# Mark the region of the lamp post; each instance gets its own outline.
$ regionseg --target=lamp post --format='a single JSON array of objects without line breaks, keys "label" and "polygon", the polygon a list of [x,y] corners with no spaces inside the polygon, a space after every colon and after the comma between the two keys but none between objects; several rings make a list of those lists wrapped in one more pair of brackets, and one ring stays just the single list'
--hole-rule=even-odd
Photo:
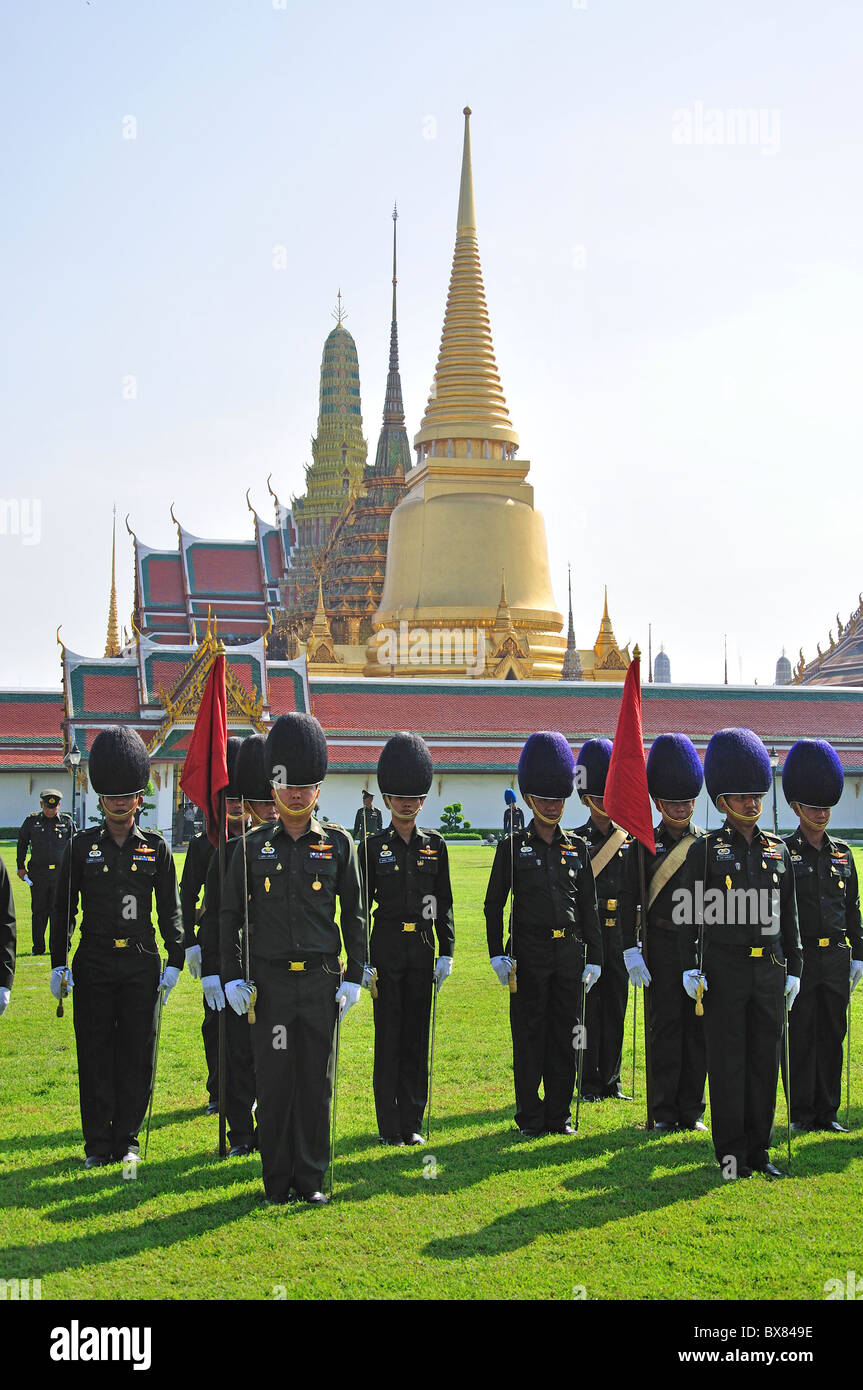
[{"label": "lamp post", "polygon": [[72,819],[73,833],[76,826],[76,804],[77,772],[81,759],[81,753],[74,742],[70,748],[64,759],[64,763],[69,770],[72,780]]},{"label": "lamp post", "polygon": [[772,771],[773,813],[773,826],[774,834],[778,835],[778,821],[777,802],[776,777],[779,761],[775,746],[769,749],[770,762]]}]

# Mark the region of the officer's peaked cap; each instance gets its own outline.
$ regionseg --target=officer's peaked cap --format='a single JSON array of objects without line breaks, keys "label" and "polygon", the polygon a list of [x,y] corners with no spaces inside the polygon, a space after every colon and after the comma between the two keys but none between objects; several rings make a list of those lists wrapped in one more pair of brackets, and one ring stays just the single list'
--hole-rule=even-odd
[{"label": "officer's peaked cap", "polygon": [[237,760],[243,741],[239,736],[230,736],[227,740],[226,757],[228,777],[228,783],[225,789],[226,797],[234,798],[238,796],[236,785],[236,770]]},{"label": "officer's peaked cap", "polygon": [[820,807],[833,807],[840,800],[844,784],[844,773],[840,759],[835,749],[825,740],[804,740],[796,741],[786,756],[782,772],[783,791],[787,802]]},{"label": "officer's peaked cap", "polygon": [[53,788],[45,788],[40,794],[40,799],[44,800],[49,797],[56,798],[58,801],[62,799],[63,794],[60,790]]},{"label": "officer's peaked cap", "polygon": [[272,781],[287,786],[312,786],[323,782],[328,764],[328,752],[325,734],[318,720],[309,714],[293,712],[278,717],[269,732],[266,747],[269,774]]},{"label": "officer's peaked cap", "polygon": [[652,744],[646,763],[648,789],[651,797],[672,801],[687,801],[698,796],[704,780],[700,758],[692,741],[685,735],[677,733],[659,735]]},{"label": "officer's peaked cap", "polygon": [[572,794],[574,783],[575,762],[573,752],[566,739],[561,733],[553,731],[541,731],[530,735],[521,752],[518,764],[518,782],[522,797],[533,796],[551,800],[566,799]]},{"label": "officer's peaked cap", "polygon": [[408,732],[401,732],[390,738],[382,749],[377,766],[377,778],[379,789],[383,795],[413,797],[426,795],[431,787],[433,776],[433,763],[429,748],[421,736]]},{"label": "officer's peaked cap", "polygon": [[253,734],[244,740],[238,754],[234,774],[234,782],[237,796],[249,801],[272,801],[272,796],[266,752],[266,737],[261,734]]},{"label": "officer's peaked cap", "polygon": [[150,774],[150,762],[145,744],[137,732],[129,728],[109,726],[98,733],[90,749],[88,773],[92,789],[100,795],[125,795],[141,791],[147,787]]},{"label": "officer's peaked cap", "polygon": [[576,767],[578,771],[579,791],[582,800],[587,796],[604,797],[608,769],[612,750],[612,741],[607,738],[593,738],[585,742],[580,751],[576,760]]},{"label": "officer's peaked cap", "polygon": [[721,796],[729,794],[748,794],[764,796],[771,786],[772,772],[769,755],[761,739],[751,730],[744,728],[726,728],[714,734],[707,747],[704,763],[704,774],[708,792],[715,805]]}]

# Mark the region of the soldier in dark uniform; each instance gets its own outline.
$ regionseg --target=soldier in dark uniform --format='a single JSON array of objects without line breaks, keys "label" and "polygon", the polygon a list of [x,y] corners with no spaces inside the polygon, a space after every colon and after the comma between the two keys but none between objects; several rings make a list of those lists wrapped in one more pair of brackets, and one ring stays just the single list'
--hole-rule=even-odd
[{"label": "soldier in dark uniform", "polygon": [[680,981],[679,927],[672,922],[673,898],[689,848],[704,832],[690,822],[704,778],[696,746],[683,734],[662,734],[653,742],[646,764],[648,789],[662,818],[655,830],[656,856],[645,855],[645,887],[647,898],[646,960],[638,944],[636,914],[639,908],[643,922],[637,851],[628,854],[627,877],[623,894],[622,937],[624,962],[634,987],[650,986],[649,1008],[651,1051],[651,1108],[654,1119],[653,1133],[662,1134],[679,1129],[704,1130],[706,1059],[703,1025]]},{"label": "soldier in dark uniform", "polygon": [[586,1044],[581,1093],[585,1101],[596,1101],[611,1098],[627,1101],[633,1099],[622,1092],[620,1080],[625,1020],[628,998],[629,978],[623,959],[623,945],[620,922],[621,902],[632,841],[625,831],[615,826],[605,813],[603,799],[612,746],[608,738],[594,738],[584,744],[576,761],[576,785],[581,801],[589,807],[590,819],[573,832],[587,842],[596,884],[600,928],[603,942],[603,974],[598,986],[590,992],[586,1012]]},{"label": "soldier in dark uniform", "polygon": [[524,814],[520,807],[512,803],[508,803],[505,808],[503,823],[504,836],[508,836],[524,828]]},{"label": "soldier in dark uniform", "polygon": [[5,864],[0,859],[0,1016],[4,1013],[9,1003],[14,976],[16,956],[16,922],[11,883]]},{"label": "soldier in dark uniform", "polygon": [[786,838],[793,868],[804,963],[799,996],[789,1023],[791,1129],[847,1133],[837,1117],[841,1098],[843,1049],[850,992],[863,974],[863,943],[857,873],[850,845],[826,835],[831,809],[841,799],[845,776],[837,752],[824,740],[803,740],[794,744],[787,754],[782,773],[783,792],[800,822],[798,830]]},{"label": "soldier in dark uniform", "polygon": [[[363,983],[370,987],[374,977],[378,996],[374,999],[375,1045],[373,1083],[380,1143],[421,1145],[422,1120],[428,1097],[428,1048],[432,985],[438,990],[451,972],[454,946],[453,905],[446,843],[438,833],[417,828],[416,820],[432,782],[433,766],[429,748],[419,736],[402,732],[386,742],[377,766],[378,785],[393,819],[388,829],[370,837],[360,863],[368,912],[377,902],[370,947],[371,970],[364,973]],[[435,935],[439,954],[435,963]]]},{"label": "soldier in dark uniform", "polygon": [[[105,816],[105,824],[77,834],[65,851],[58,876],[51,928],[52,994],[59,999],[63,977],[73,994],[81,1112],[87,1168],[117,1160],[138,1161],[138,1131],[147,1112],[155,1036],[155,1008],[160,987],[166,999],[183,969],[183,932],[174,861],[165,840],[155,831],[142,831],[133,821],[149,779],[149,760],[144,743],[135,731],[112,727],[99,732],[90,750],[89,777]],[[80,894],[82,909],[81,940],[70,970],[66,963]],[[167,948],[168,963],[162,973],[151,911],[154,896],[160,932]]]},{"label": "soldier in dark uniform", "polygon": [[[199,937],[202,954],[203,988],[206,1005],[218,1023],[219,1012],[224,1011],[226,1073],[225,1102],[228,1129],[229,1157],[242,1157],[251,1154],[256,1146],[253,1110],[256,1095],[251,1030],[247,1016],[225,1008],[225,996],[220,976],[221,962],[220,926],[221,901],[218,855],[213,855],[208,868]],[[256,825],[276,823],[277,815],[265,762],[265,737],[254,734],[242,742],[231,774],[239,805],[247,816],[247,835],[252,821],[251,805],[255,806]],[[243,822],[232,824],[229,816],[228,833],[225,855],[225,875],[235,853],[242,853]]]},{"label": "soldier in dark uniform", "polygon": [[762,800],[772,783],[772,770],[766,747],[750,729],[720,730],[709,740],[703,771],[709,795],[726,820],[723,827],[698,838],[690,848],[673,900],[672,919],[682,928],[679,939],[685,990],[696,1001],[702,985],[712,1133],[715,1153],[725,1179],[749,1177],[756,1170],[772,1178],[784,1175],[769,1159],[769,1142],[773,1121],[786,1005],[790,1009],[799,989],[802,960],[791,856],[781,838],[758,829]]},{"label": "soldier in dark uniform", "polygon": [[[46,950],[46,933],[53,904],[58,869],[63,852],[72,835],[72,818],[58,810],[63,793],[55,789],[45,789],[40,796],[41,810],[26,817],[19,830],[17,850],[17,872],[20,880],[30,879],[32,940],[32,955],[43,955]],[[24,866],[29,849],[29,863]]]},{"label": "soldier in dark uniform", "polygon": [[[277,1205],[299,1198],[320,1207],[327,1199],[322,1190],[329,1159],[328,1139],[337,1017],[359,1000],[363,972],[364,942],[362,893],[353,838],[343,828],[319,823],[313,813],[327,765],[326,739],[319,722],[307,714],[280,715],[270,731],[265,750],[279,821],[275,827],[263,827],[247,838],[247,897],[242,854],[235,854],[225,884],[221,916],[222,972],[227,1002],[238,1013],[247,1013],[257,986],[256,1021],[252,1029],[257,1093],[258,1142],[267,1201]],[[250,981],[244,967],[243,940],[246,900],[251,920]],[[346,978],[342,983],[339,953],[343,939],[347,954]],[[341,936],[334,917],[339,904]]]},{"label": "soldier in dark uniform", "polygon": [[[585,842],[559,827],[566,800],[574,788],[574,758],[566,739],[559,732],[543,731],[529,736],[518,763],[519,790],[533,814],[527,827],[498,842],[484,904],[490,962],[502,985],[507,985],[515,968],[515,992],[509,993],[516,1106],[515,1122],[526,1139],[545,1134],[572,1134],[571,1105],[576,1079],[576,1048],[583,987],[589,991],[602,972],[603,953],[592,870]],[[512,892],[511,932],[504,947],[503,911]]]},{"label": "soldier in dark uniform", "polygon": [[382,813],[373,804],[373,794],[365,790],[362,794],[363,805],[356,814],[353,832],[355,841],[362,842],[365,838],[382,830],[383,826]]},{"label": "soldier in dark uniform", "polygon": [[[203,914],[203,905],[199,908],[198,901],[207,878],[207,872],[216,850],[205,833],[190,840],[180,884],[180,897],[184,930],[185,961],[191,979],[202,980],[202,955],[198,927]],[[207,1070],[208,1114],[218,1113],[218,1016],[205,1000],[201,1027]],[[233,735],[227,739],[227,764],[229,783],[225,790],[228,836],[240,832],[244,811],[232,784],[238,752],[243,740]],[[216,919],[216,953],[218,957],[218,913]]]}]

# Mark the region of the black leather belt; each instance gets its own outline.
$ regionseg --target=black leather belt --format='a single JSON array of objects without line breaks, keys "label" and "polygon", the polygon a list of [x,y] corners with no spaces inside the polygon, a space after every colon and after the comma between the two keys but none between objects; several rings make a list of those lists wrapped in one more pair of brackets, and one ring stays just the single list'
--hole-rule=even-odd
[{"label": "black leather belt", "polygon": [[272,958],[254,957],[251,966],[253,975],[259,966],[271,967],[289,973],[308,973],[325,968],[329,964],[338,968],[338,955],[326,953],[309,953],[302,957],[290,958]]}]

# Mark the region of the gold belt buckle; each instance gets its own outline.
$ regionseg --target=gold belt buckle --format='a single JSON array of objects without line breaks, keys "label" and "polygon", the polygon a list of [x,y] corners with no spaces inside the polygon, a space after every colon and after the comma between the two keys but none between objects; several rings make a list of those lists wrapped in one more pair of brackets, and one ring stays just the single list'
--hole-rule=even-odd
[{"label": "gold belt buckle", "polygon": [[304,972],[306,969],[306,961],[297,961],[291,960],[289,963],[289,967],[291,971],[295,971]]},{"label": "gold belt buckle", "polygon": [[605,918],[605,926],[610,927],[616,925],[616,917]]},{"label": "gold belt buckle", "polygon": [[565,929],[552,929],[552,939],[561,939],[565,937]]},{"label": "gold belt buckle", "polygon": [[56,864],[49,864],[48,867],[49,870],[53,870],[56,868]]},{"label": "gold belt buckle", "polygon": [[403,932],[416,932],[416,922],[404,922],[402,925]]},{"label": "gold belt buckle", "polygon": [[118,939],[113,939],[113,944],[115,948],[123,948],[129,946],[129,938],[120,938]]},{"label": "gold belt buckle", "polygon": [[616,911],[618,906],[617,899],[607,899],[606,902],[606,909],[610,911]]},{"label": "gold belt buckle", "polygon": [[822,948],[829,946],[830,942],[830,938],[819,938],[817,941],[817,945]]},{"label": "gold belt buckle", "polygon": [[751,958],[759,958],[763,957],[764,951],[764,947],[755,947],[750,949],[749,954]]}]

